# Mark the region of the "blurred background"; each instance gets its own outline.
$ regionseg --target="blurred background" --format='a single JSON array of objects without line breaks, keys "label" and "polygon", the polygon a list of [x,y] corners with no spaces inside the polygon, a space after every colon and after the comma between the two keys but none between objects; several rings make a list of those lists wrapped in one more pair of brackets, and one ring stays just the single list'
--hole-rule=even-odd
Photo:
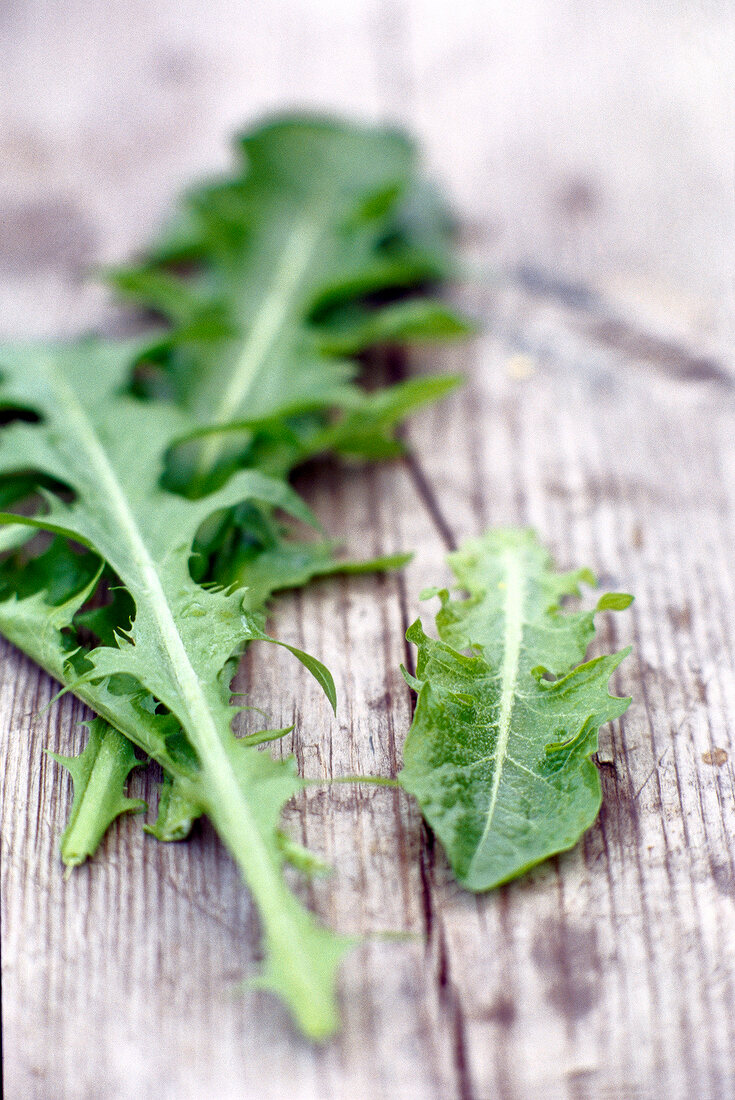
[{"label": "blurred background", "polygon": [[523,0],[460,0],[452,5],[424,0],[208,0],[107,0],[103,7],[88,0],[4,2],[0,8],[0,331],[5,335],[72,331],[88,325],[102,306],[98,291],[76,289],[71,310],[66,290],[91,265],[121,259],[149,236],[182,184],[229,163],[229,135],[263,116],[295,108],[325,109],[368,119],[390,119],[415,134],[434,173],[452,197],[468,252],[491,274],[524,270],[529,277],[592,286],[666,334],[695,339],[700,349],[729,357],[735,325],[735,265],[734,258],[735,10],[729,0]]}]

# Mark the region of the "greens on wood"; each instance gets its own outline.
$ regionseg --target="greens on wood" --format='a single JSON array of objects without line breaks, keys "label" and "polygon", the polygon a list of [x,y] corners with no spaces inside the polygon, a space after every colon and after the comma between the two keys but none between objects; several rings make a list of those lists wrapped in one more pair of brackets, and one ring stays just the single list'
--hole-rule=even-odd
[{"label": "greens on wood", "polygon": [[[138,748],[165,770],[156,823],[145,828],[160,840],[182,839],[197,816],[207,813],[241,868],[262,916],[266,956],[262,982],[281,996],[306,1034],[321,1038],[336,1028],[335,973],[349,941],[323,929],[286,888],[282,875],[284,860],[311,874],[324,867],[278,828],[281,808],[303,786],[290,759],[278,761],[256,747],[291,730],[268,730],[235,738],[229,683],[244,645],[263,639],[266,603],[275,592],[333,572],[393,568],[407,560],[402,554],[367,562],[342,562],[330,542],[294,539],[288,517],[308,525],[312,516],[283,479],[300,463],[327,452],[376,459],[400,452],[395,427],[411,410],[453,388],[454,378],[417,378],[368,392],[360,383],[359,355],[374,344],[455,337],[467,331],[467,325],[421,291],[451,270],[444,216],[416,174],[412,147],[395,133],[325,121],[288,119],[261,128],[240,141],[241,163],[235,175],[189,194],[167,238],[137,266],[110,276],[124,295],[163,317],[168,326],[135,346],[90,341],[64,347],[0,348],[0,403],[7,425],[0,430],[0,630],[98,713],[79,758],[55,757],[73,775],[74,802],[61,853],[70,867],[91,855],[108,825],[118,814],[143,808],[123,791]],[[332,678],[319,660],[293,650],[335,703]]]},{"label": "greens on wood", "polygon": [[[360,383],[361,365],[355,358],[377,344],[457,338],[471,327],[442,303],[427,296],[424,285],[452,274],[446,213],[418,173],[414,147],[398,133],[325,119],[283,118],[237,139],[237,172],[188,193],[163,239],[136,265],[110,273],[110,282],[125,298],[165,319],[167,325],[140,357],[135,376],[135,391],[148,399],[168,398],[185,408],[198,427],[167,456],[165,483],[186,495],[197,496],[238,468],[255,468],[284,476],[310,458],[330,453],[362,459],[388,458],[402,451],[395,428],[413,410],[448,393],[459,381],[455,376],[421,377],[367,391]],[[220,515],[198,532],[194,569],[197,580],[244,586],[247,606],[258,613],[276,591],[301,586],[317,576],[399,568],[409,557],[401,554],[360,562],[344,561],[330,542],[295,540],[266,503],[249,501]],[[172,829],[153,829],[160,838],[182,837],[198,810],[191,806]],[[170,805],[168,786],[163,787],[164,810]]]},{"label": "greens on wood", "polygon": [[[0,605],[1,631],[165,767],[187,800],[206,811],[241,869],[262,918],[266,955],[263,982],[282,996],[306,1033],[319,1038],[335,1029],[337,1018],[334,994],[335,969],[349,942],[323,929],[287,889],[282,877],[283,849],[277,832],[282,805],[302,787],[291,761],[278,761],[235,738],[230,726],[236,711],[229,699],[230,662],[246,641],[267,638],[258,622],[244,610],[242,591],[201,586],[192,579],[189,565],[196,531],[214,513],[248,498],[280,507],[309,522],[307,508],[286,484],[254,470],[239,471],[217,490],[195,501],[160,488],[165,451],[191,424],[186,413],[162,402],[145,403],[120,393],[130,361],[127,349],[91,344],[85,350],[17,349],[0,351],[0,402],[31,414],[33,421],[16,420],[0,436],[0,474],[11,477],[31,470],[66,487],[63,494],[43,493],[42,505],[34,515],[0,514],[0,520],[24,524],[74,541],[115,572],[135,607],[128,625],[116,631],[115,644],[79,650],[68,633],[96,578],[55,606],[41,589],[25,597],[13,594]],[[295,649],[317,675],[334,703],[333,683],[327,670]],[[43,554],[35,566],[42,576]]]},{"label": "greens on wood", "polygon": [[[197,428],[167,455],[165,483],[188,496],[197,496],[239,467],[285,475],[309,458],[330,453],[371,460],[401,453],[395,427],[419,405],[439,399],[458,383],[454,376],[415,378],[367,392],[359,382],[360,365],[354,358],[376,344],[451,339],[468,333],[469,325],[440,302],[428,298],[422,286],[452,272],[447,218],[417,172],[414,147],[398,133],[328,120],[286,118],[259,128],[236,141],[239,163],[236,173],[187,193],[167,234],[137,265],[110,273],[110,281],[124,297],[164,318],[167,324],[140,356],[135,377],[136,392],[150,400],[166,398],[185,408]],[[300,586],[319,576],[398,568],[409,556],[398,554],[361,562],[344,561],[330,542],[296,540],[264,502],[248,501],[220,515],[198,532],[194,568],[197,580],[243,586],[248,609],[260,613],[276,591]],[[162,825],[151,830],[161,839],[181,838],[200,810],[191,805],[172,830]],[[166,784],[162,789],[164,812],[172,805]]]},{"label": "greens on wood", "polygon": [[451,273],[446,221],[417,174],[414,147],[400,133],[324,120],[285,119],[264,126],[237,140],[238,166],[234,174],[188,193],[165,238],[137,265],[110,273],[111,282],[124,297],[164,317],[168,326],[147,357],[138,382],[147,393],[168,393],[198,421],[205,433],[177,455],[169,476],[188,494],[196,494],[234,465],[256,465],[284,475],[306,459],[326,451],[372,458],[396,454],[395,425],[412,409],[447,392],[458,380],[452,377],[412,379],[369,394],[358,382],[360,367],[354,357],[379,344],[453,338],[467,333],[468,326],[443,304],[415,291]]},{"label": "greens on wood", "polygon": [[627,608],[633,597],[617,593],[601,597],[594,611],[563,611],[560,604],[565,598],[579,595],[580,582],[594,584],[594,577],[585,569],[559,574],[532,531],[498,530],[470,540],[448,558],[459,587],[469,595],[453,599],[446,590],[432,590],[423,596],[439,595],[441,606],[436,618],[439,641],[426,636],[419,620],[410,627],[406,637],[418,647],[417,676],[405,676],[418,695],[414,719],[405,746],[401,785],[417,798],[425,818],[443,844],[456,878],[467,888],[480,892],[510,880],[551,855],[572,847],[596,818],[602,800],[599,774],[590,757],[597,750],[599,726],[624,714],[631,700],[608,695],[608,680],[630,649],[584,662],[593,635],[595,612]]}]

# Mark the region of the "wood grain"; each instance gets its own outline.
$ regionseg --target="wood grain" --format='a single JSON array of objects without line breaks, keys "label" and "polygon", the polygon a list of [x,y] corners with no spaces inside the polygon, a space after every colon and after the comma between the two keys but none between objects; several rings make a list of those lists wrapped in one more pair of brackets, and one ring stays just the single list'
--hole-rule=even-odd
[{"label": "wood grain", "polygon": [[[298,483],[329,530],[360,554],[415,548],[417,557],[399,577],[335,579],[278,601],[273,631],[325,659],[335,673],[342,708],[334,721],[313,682],[284,655],[252,647],[238,682],[278,725],[297,722],[291,750],[306,775],[396,774],[412,704],[398,670],[421,587],[446,580],[445,549],[490,524],[533,524],[564,567],[589,563],[606,584],[636,593],[632,611],[604,624],[600,645],[635,644],[616,689],[635,698],[624,719],[603,731],[599,760],[606,800],[598,823],[576,849],[485,898],[460,892],[409,799],[393,789],[337,785],[313,790],[287,812],[288,827],[334,863],[336,874],[301,889],[328,924],[368,936],[343,971],[344,1033],[317,1050],[296,1037],[283,1011],[263,994],[232,995],[257,958],[257,921],[236,873],[208,825],[184,845],[163,846],[142,835],[138,818],[120,820],[95,860],[64,881],[55,848],[69,806],[69,783],[42,750],[69,752],[81,745],[83,708],[68,696],[46,711],[55,686],[20,654],[0,642],[3,1070],[6,1096],[17,1098],[439,1098],[727,1097],[735,1094],[735,568],[735,362],[732,152],[735,16],[723,3],[486,1],[329,4],[114,0],[104,10],[82,0],[54,8],[36,1],[2,9],[0,331],[3,338],[123,329],[126,322],[82,275],[85,267],[129,255],[159,221],[178,187],[226,162],[225,135],[266,111],[304,105],[399,121],[421,137],[432,169],[455,198],[468,276],[455,297],[481,323],[482,336],[459,349],[373,363],[384,376],[447,368],[467,374],[464,390],[410,423],[408,459],[373,470],[327,466]],[[149,777],[135,774],[131,793],[147,797]]]}]

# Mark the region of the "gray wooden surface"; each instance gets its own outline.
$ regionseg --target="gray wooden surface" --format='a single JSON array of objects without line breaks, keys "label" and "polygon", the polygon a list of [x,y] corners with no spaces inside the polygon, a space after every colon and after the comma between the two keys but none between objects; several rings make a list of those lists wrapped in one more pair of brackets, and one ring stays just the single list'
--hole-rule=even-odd
[{"label": "gray wooden surface", "polygon": [[[277,653],[253,648],[239,676],[278,724],[297,723],[292,747],[309,777],[397,770],[411,706],[398,669],[421,587],[447,579],[442,556],[453,541],[492,524],[534,524],[564,567],[589,563],[608,584],[637,594],[633,610],[603,624],[602,645],[635,644],[616,686],[635,700],[623,721],[603,731],[600,763],[605,799],[600,821],[574,851],[482,899],[458,891],[407,798],[394,790],[340,786],[312,792],[288,812],[292,826],[337,866],[337,874],[308,888],[307,896],[329,925],[354,933],[409,932],[410,939],[371,938],[343,967],[343,1036],[317,1051],[295,1035],[283,1011],[264,995],[232,996],[233,986],[254,963],[258,933],[248,894],[207,826],[186,845],[162,846],[142,836],[138,819],[119,822],[96,860],[64,881],[56,850],[71,792],[42,749],[70,752],[81,744],[83,708],[70,697],[42,712],[56,686],[9,646],[0,642],[3,1048],[6,1096],[14,1098],[440,1098],[727,1097],[735,1094],[735,663],[735,372],[735,266],[734,253],[735,13],[728,0],[563,0],[313,3],[300,0],[27,1],[0,5],[0,338],[118,329],[123,322],[83,273],[91,265],[125,257],[147,238],[182,183],[227,163],[226,135],[266,112],[304,105],[403,123],[422,140],[430,167],[456,201],[469,276],[454,296],[482,322],[480,338],[449,353],[422,353],[385,371],[460,369],[469,379],[460,394],[410,424],[411,460],[368,471],[330,468],[301,486],[328,528],[359,553],[416,548],[416,558],[402,576],[329,581],[279,603],[272,628],[325,659],[335,673],[342,709],[334,721],[313,683]],[[131,792],[146,796],[146,779],[137,775]]]}]

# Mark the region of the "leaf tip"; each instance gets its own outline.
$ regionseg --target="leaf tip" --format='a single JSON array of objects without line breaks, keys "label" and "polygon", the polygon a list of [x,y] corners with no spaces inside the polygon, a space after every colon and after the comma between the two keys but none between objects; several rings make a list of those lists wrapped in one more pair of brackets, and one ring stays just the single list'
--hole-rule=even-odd
[{"label": "leaf tip", "polygon": [[634,598],[631,594],[612,592],[604,595],[599,599],[595,609],[597,612],[608,611],[621,611],[627,609],[634,602]]}]

